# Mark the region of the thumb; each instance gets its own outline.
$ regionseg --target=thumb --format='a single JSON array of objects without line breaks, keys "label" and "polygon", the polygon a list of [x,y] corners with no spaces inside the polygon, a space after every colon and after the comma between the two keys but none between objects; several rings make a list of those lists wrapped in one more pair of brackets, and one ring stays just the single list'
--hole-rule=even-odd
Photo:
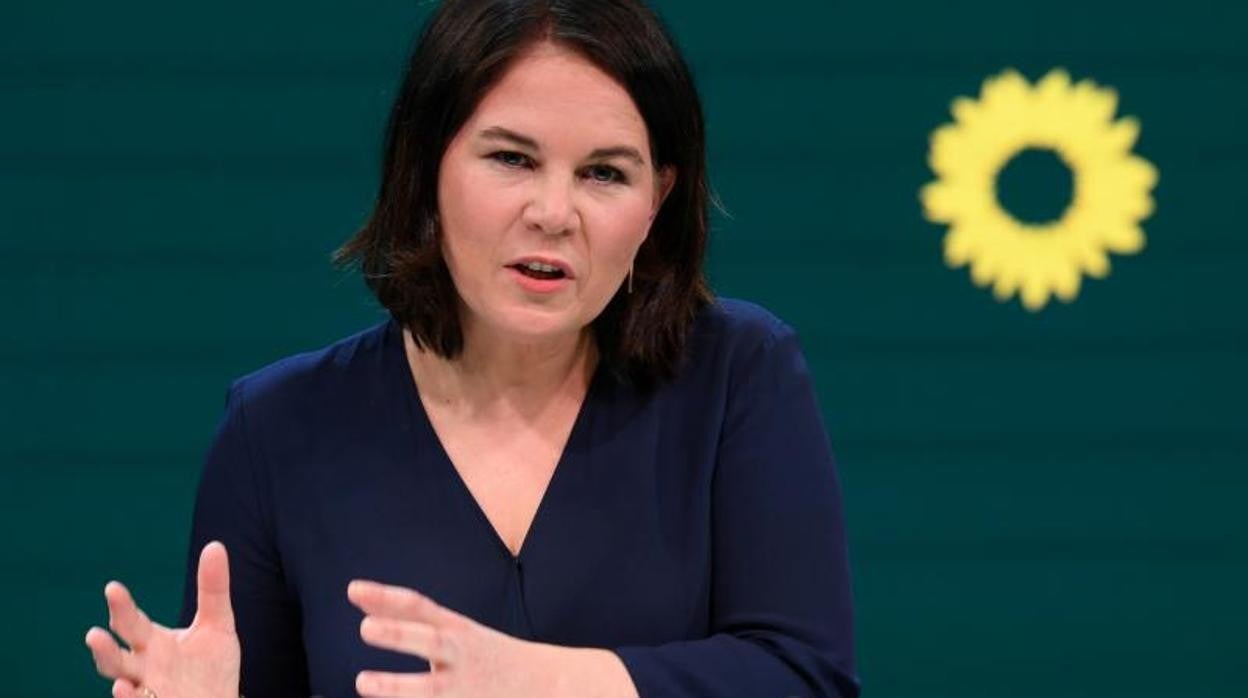
[{"label": "thumb", "polygon": [[234,621],[229,590],[229,570],[226,549],[222,543],[214,541],[207,544],[201,552],[197,575],[198,604],[194,624],[205,623],[219,626],[230,631],[234,631]]}]

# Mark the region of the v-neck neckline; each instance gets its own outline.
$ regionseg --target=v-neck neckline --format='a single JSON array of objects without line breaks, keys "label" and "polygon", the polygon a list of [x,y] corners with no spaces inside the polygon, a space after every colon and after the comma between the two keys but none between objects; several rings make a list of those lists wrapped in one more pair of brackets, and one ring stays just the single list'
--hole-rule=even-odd
[{"label": "v-neck neckline", "polygon": [[596,365],[566,441],[521,541],[520,547],[514,555],[459,472],[436,431],[422,401],[420,391],[407,360],[403,326],[392,318],[389,329],[396,366],[406,378],[402,381],[409,414],[418,431],[416,438],[427,438],[442,475],[451,482],[451,487],[456,490],[503,555],[513,564],[519,564],[532,548],[542,520],[550,515],[547,510],[551,508],[554,490],[562,479],[561,473],[569,468],[569,459],[578,450],[583,439],[592,405],[595,400],[603,379],[604,367],[601,359]]}]

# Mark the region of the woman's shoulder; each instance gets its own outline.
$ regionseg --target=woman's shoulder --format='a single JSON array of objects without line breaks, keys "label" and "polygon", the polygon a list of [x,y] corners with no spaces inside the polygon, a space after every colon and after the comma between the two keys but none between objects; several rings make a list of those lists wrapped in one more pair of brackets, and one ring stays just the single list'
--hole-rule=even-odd
[{"label": "woman's shoulder", "polygon": [[793,333],[793,328],[768,309],[757,303],[737,298],[717,297],[702,309],[695,321],[693,331],[695,349],[718,351],[730,350],[734,352],[754,350],[774,342],[779,338]]},{"label": "woman's shoulder", "polygon": [[301,352],[280,358],[237,378],[232,382],[231,391],[238,393],[249,402],[278,402],[288,404],[328,397],[343,397],[344,393],[361,390],[367,383],[364,374],[386,370],[385,349],[392,322],[388,319],[315,349]]},{"label": "woman's shoulder", "polygon": [[686,348],[685,359],[678,371],[674,389],[698,392],[712,390],[711,386],[725,384],[739,378],[755,366],[784,339],[796,338],[792,327],[770,310],[757,303],[736,298],[716,297],[700,310],[693,323]]}]

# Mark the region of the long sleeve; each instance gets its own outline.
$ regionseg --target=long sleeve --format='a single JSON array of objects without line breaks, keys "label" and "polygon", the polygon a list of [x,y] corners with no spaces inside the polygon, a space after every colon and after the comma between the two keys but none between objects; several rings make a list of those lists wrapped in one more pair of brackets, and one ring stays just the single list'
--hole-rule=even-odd
[{"label": "long sleeve", "polygon": [[713,483],[713,520],[711,624],[709,637],[648,647],[615,647],[641,696],[705,697],[816,696],[854,698],[861,688],[854,668],[850,579],[839,483],[806,364],[793,329],[780,323],[735,370]]},{"label": "long sleeve", "polygon": [[242,652],[241,693],[249,696],[306,698],[309,694],[307,664],[302,642],[299,608],[285,582],[270,509],[271,492],[260,450],[249,440],[244,405],[245,381],[235,381],[228,394],[226,410],[205,460],[194,509],[180,625],[188,626],[196,611],[198,555],[206,543],[218,539],[225,544],[229,558],[231,599]]}]

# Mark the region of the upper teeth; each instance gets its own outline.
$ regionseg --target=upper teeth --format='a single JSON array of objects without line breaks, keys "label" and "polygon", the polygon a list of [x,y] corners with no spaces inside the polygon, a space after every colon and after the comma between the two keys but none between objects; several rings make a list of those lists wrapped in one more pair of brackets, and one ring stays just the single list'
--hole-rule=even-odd
[{"label": "upper teeth", "polygon": [[533,271],[552,272],[560,271],[557,267],[538,262],[527,262],[522,265]]}]

